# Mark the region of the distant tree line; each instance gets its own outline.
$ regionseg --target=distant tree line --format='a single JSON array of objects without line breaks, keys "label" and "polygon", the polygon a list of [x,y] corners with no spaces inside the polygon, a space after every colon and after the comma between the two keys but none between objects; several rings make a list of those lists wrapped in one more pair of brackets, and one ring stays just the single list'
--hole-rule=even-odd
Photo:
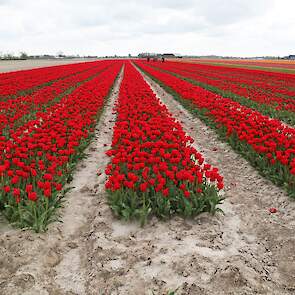
[{"label": "distant tree line", "polygon": [[36,59],[58,59],[65,58],[69,59],[76,58],[99,58],[96,56],[88,56],[70,55],[66,55],[61,52],[59,52],[55,55],[48,54],[34,55],[28,55],[26,52],[22,51],[17,55],[13,53],[4,53],[0,52],[0,60],[17,60]]},{"label": "distant tree line", "polygon": [[19,56],[12,53],[4,53],[0,52],[0,59],[3,60],[25,60],[29,58],[28,54],[25,52],[20,52]]}]

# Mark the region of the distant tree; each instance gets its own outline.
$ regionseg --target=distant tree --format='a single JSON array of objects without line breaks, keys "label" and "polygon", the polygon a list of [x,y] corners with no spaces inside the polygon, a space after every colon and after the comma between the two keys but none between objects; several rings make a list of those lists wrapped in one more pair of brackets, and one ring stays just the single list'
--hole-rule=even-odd
[{"label": "distant tree", "polygon": [[28,54],[25,52],[20,52],[20,58],[23,59],[28,59]]},{"label": "distant tree", "polygon": [[14,58],[13,54],[9,53],[5,53],[7,54],[4,54],[4,59],[9,60],[15,59]]},{"label": "distant tree", "polygon": [[56,55],[57,57],[61,58],[65,57],[64,53],[62,51],[58,51]]}]

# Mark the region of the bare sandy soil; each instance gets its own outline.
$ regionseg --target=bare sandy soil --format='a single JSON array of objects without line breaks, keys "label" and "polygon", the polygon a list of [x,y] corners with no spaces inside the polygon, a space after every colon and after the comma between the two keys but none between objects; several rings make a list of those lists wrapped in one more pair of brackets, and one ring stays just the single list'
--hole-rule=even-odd
[{"label": "bare sandy soil", "polygon": [[10,60],[12,61],[6,60],[0,60],[0,73],[2,72],[6,72],[22,70],[37,68],[44,67],[60,65],[65,64],[77,63],[87,61],[94,61],[97,59],[86,59],[79,58],[75,59],[59,59],[55,60],[49,59],[51,60]]},{"label": "bare sandy soil", "polygon": [[[154,218],[142,229],[135,223],[126,223],[115,219],[107,205],[104,184],[106,176],[103,172],[109,159],[104,153],[111,141],[115,115],[112,108],[118,92],[118,82],[97,127],[95,139],[87,150],[89,156],[79,164],[72,185],[76,188],[66,196],[67,202],[62,212],[63,224],[52,224],[46,234],[36,234],[29,231],[21,231],[2,226],[0,241],[0,295],[28,295],[121,294],[125,295],[162,294],[178,288],[177,294],[274,294],[278,295],[295,294],[295,203],[288,198],[285,193],[260,176],[243,158],[233,152],[230,147],[218,140],[215,134],[202,123],[187,112],[155,83],[146,77],[156,93],[178,120],[182,121],[183,127],[196,141],[196,147],[205,155],[207,162],[218,167],[225,178],[225,193],[227,198],[222,206],[225,214],[211,215],[203,214],[192,220],[184,220],[177,217],[164,223]],[[268,207],[278,207],[279,213],[269,214]],[[103,173],[99,177],[96,173],[97,169]]]}]

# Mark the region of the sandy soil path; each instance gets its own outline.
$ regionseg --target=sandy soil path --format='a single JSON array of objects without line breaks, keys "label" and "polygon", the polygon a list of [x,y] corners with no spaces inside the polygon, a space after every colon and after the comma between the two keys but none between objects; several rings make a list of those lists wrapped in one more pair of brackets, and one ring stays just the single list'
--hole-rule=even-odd
[{"label": "sandy soil path", "polygon": [[[88,149],[89,156],[80,163],[71,185],[76,187],[67,197],[67,203],[63,212],[63,224],[53,224],[46,234],[36,234],[26,231],[3,229],[0,238],[0,294],[11,295],[47,295],[118,294],[123,295],[164,294],[178,288],[177,294],[227,294],[274,294],[281,295],[295,293],[295,258],[294,218],[295,206],[283,192],[258,175],[252,167],[225,144],[220,142],[212,131],[188,113],[156,84],[147,79],[160,98],[183,124],[188,133],[196,139],[198,149],[203,152],[208,162],[219,167],[225,178],[227,200],[221,205],[226,214],[213,216],[204,214],[192,220],[184,220],[177,217],[167,222],[161,222],[154,218],[143,228],[134,223],[124,223],[114,218],[107,204],[104,189],[105,174],[97,176],[95,171],[99,168],[103,172],[108,160],[104,153],[111,141],[115,116],[112,109],[118,90],[118,83],[97,128],[97,133],[95,139]],[[280,211],[276,214],[270,214],[267,209],[272,206],[278,207]]]},{"label": "sandy soil path", "polygon": [[97,59],[86,59],[79,58],[75,59],[63,59],[51,60],[53,59],[47,60],[0,60],[0,73],[2,72],[6,72],[31,69],[43,67],[54,66],[59,65],[76,63],[90,61],[94,61]]}]

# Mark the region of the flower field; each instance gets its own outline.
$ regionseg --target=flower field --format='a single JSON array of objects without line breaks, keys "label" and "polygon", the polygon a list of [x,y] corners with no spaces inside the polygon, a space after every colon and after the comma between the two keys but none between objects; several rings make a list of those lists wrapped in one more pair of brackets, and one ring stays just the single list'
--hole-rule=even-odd
[{"label": "flower field", "polygon": [[73,74],[65,78],[56,80],[49,85],[39,88],[32,93],[15,98],[14,97],[2,98],[0,104],[1,109],[0,124],[0,130],[5,137],[10,138],[10,130],[13,130],[17,126],[22,126],[27,121],[36,118],[36,114],[39,112],[46,112],[47,107],[51,106],[61,100],[63,96],[70,93],[78,86],[97,75],[102,71],[106,69],[109,65],[108,63],[102,63],[93,68],[88,69],[85,71]]},{"label": "flower field", "polygon": [[[7,219],[21,227],[31,227],[38,231],[46,229],[48,224],[55,218],[56,209],[60,206],[64,183],[70,180],[74,166],[81,156],[91,137],[96,122],[102,110],[108,94],[122,65],[120,62],[113,63],[107,62],[100,62],[96,67],[67,79],[56,82],[37,91],[27,96],[15,98],[2,98],[4,107],[2,112],[0,145],[1,157],[0,174],[2,187],[1,191],[0,204]],[[78,88],[74,89],[77,84],[81,84]]]},{"label": "flower field", "polygon": [[295,125],[295,78],[293,74],[279,73],[269,72],[257,70],[231,68],[219,66],[173,62],[168,62],[164,64],[161,63],[153,64],[157,68],[167,71],[187,80],[192,83],[211,91],[222,96],[230,98],[244,105],[258,110],[264,114],[272,117],[280,119],[289,124]]},{"label": "flower field", "polygon": [[[214,213],[223,199],[219,192],[223,187],[223,178],[217,169],[206,163],[203,155],[192,146],[194,139],[184,132],[181,125],[157,97],[131,62],[108,60],[2,74],[1,86],[0,141],[0,165],[1,187],[0,203],[3,213],[10,222],[21,227],[31,227],[37,231],[44,231],[50,222],[58,218],[57,210],[61,205],[63,196],[69,189],[65,184],[71,181],[75,165],[83,156],[83,152],[93,136],[93,132],[118,73],[124,64],[124,76],[114,111],[117,117],[113,130],[112,148],[106,152],[111,161],[104,171],[108,176],[105,186],[110,206],[115,214],[126,219],[139,219],[142,224],[146,223],[148,217],[154,215],[164,219],[173,215],[193,216],[205,211]],[[214,91],[209,91],[211,87],[243,96],[246,101],[269,106],[274,113],[284,108],[288,114],[292,114],[294,88],[292,75],[235,69],[231,72],[229,68],[217,67],[183,63],[149,63],[135,60],[137,65],[173,95],[175,99],[203,120],[265,176],[288,191],[290,196],[295,197],[295,129],[267,116],[255,109],[255,105],[249,105],[232,98],[222,96]]]},{"label": "flower field", "polygon": [[[287,126],[277,120],[269,118],[252,108],[247,107],[237,102],[214,93],[166,72],[161,71],[142,62],[136,62],[141,68],[153,77],[171,92],[188,108],[199,116],[211,126],[216,129],[220,136],[254,165],[262,174],[266,176],[274,182],[286,188],[292,197],[295,197],[295,129]],[[169,65],[163,68],[169,68]]]},{"label": "flower field", "polygon": [[[111,87],[122,65],[121,62],[106,61],[102,62],[78,65],[49,69],[51,82],[35,87],[35,74],[40,75],[40,70],[32,70],[32,77],[26,72],[19,86],[7,90],[1,98],[1,163],[0,168],[2,187],[0,203],[4,213],[9,221],[21,227],[31,227],[38,231],[46,229],[48,224],[56,218],[56,210],[61,204],[62,197],[67,190],[64,186],[71,178],[72,171],[90,140],[94,125],[101,112]],[[109,194],[110,205],[116,214],[126,218],[139,218],[144,225],[149,215],[156,215],[160,217],[167,217],[175,213],[187,216],[192,216],[204,211],[214,213],[222,199],[217,192],[223,188],[223,178],[218,174],[218,169],[204,163],[204,157],[189,145],[194,141],[184,133],[180,126],[160,103],[141,76],[131,64],[127,62],[117,107],[118,119],[114,130],[113,149],[108,151],[108,155],[113,157],[105,172],[110,176],[106,184]],[[4,82],[15,81],[17,73],[4,78]],[[39,83],[44,83],[45,79],[39,79]],[[23,95],[19,95],[20,87]]]},{"label": "flower field", "polygon": [[94,62],[89,63],[71,64],[70,65],[58,66],[42,68],[30,70],[20,71],[22,72],[17,71],[8,73],[0,73],[0,97],[10,96],[14,96],[18,94],[22,94],[27,91],[31,92],[35,89],[43,86],[56,80],[88,70],[94,67],[100,63]]},{"label": "flower field", "polygon": [[114,128],[114,135],[111,149],[107,153],[112,157],[111,162],[106,169],[106,174],[110,175],[106,184],[109,194],[110,204],[115,213],[128,219],[134,217],[138,217],[144,225],[149,214],[154,214],[160,217],[167,217],[175,213],[181,214],[185,216],[192,216],[204,211],[215,212],[217,205],[223,200],[218,195],[217,191],[223,188],[223,178],[218,174],[218,169],[204,163],[204,157],[191,146],[193,139],[185,134],[180,125],[160,102],[139,73],[129,62],[125,68],[125,74],[116,108],[118,115],[116,124]]},{"label": "flower field", "polygon": [[0,294],[219,294],[221,289],[227,294],[294,294],[294,263],[295,173],[294,76],[287,74],[184,62],[161,62],[136,59],[107,59],[98,61],[80,63],[0,74]]}]

